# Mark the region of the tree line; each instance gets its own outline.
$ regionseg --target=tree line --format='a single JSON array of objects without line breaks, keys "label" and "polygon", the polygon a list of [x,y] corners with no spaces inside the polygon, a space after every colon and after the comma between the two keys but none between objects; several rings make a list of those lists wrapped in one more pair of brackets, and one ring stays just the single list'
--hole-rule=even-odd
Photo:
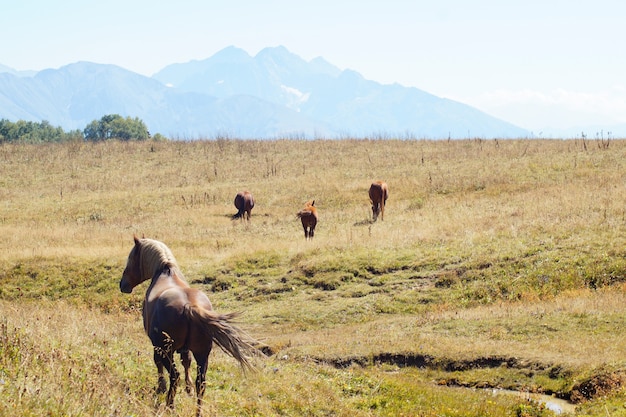
[{"label": "tree line", "polygon": [[[47,121],[37,122],[20,120],[16,122],[12,122],[6,119],[0,119],[0,143],[47,143],[77,141],[90,141],[94,142],[113,139],[125,141],[150,139],[151,136],[144,122],[138,118],[124,117],[117,114],[104,115],[100,120],[93,120],[82,131],[78,130],[65,131],[60,127],[53,126]],[[156,138],[163,139],[161,135],[157,133]]]}]

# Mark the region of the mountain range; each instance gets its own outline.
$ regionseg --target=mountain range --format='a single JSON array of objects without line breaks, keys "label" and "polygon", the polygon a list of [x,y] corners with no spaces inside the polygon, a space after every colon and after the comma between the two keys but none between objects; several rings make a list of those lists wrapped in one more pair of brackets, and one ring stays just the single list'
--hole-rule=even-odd
[{"label": "mountain range", "polygon": [[79,129],[107,114],[136,117],[144,121],[152,133],[160,133],[173,139],[192,139],[221,137],[244,138],[320,138],[353,137],[454,138],[481,137],[486,138],[529,137],[529,132],[462,103],[438,97],[416,88],[397,84],[385,85],[364,78],[354,70],[341,70],[320,57],[307,61],[281,46],[263,49],[254,57],[236,47],[225,48],[208,59],[168,65],[150,78],[113,65],[78,62],[55,69],[48,69],[37,72],[18,72],[0,64],[0,119],[45,121],[68,130]]}]

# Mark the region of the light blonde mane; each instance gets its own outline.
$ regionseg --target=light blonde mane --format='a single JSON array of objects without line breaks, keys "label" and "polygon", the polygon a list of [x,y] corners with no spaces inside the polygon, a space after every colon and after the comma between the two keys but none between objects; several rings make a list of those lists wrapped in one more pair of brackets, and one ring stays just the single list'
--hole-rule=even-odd
[{"label": "light blonde mane", "polygon": [[163,243],[156,240],[144,238],[140,240],[141,245],[140,262],[142,273],[145,279],[150,279],[159,271],[166,267],[178,267],[177,261],[168,247]]}]

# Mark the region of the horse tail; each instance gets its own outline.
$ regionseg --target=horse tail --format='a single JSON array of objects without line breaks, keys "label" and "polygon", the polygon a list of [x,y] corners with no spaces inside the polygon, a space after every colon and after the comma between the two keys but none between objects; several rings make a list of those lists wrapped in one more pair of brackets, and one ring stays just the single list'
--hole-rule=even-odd
[{"label": "horse tail", "polygon": [[253,345],[257,342],[240,328],[233,324],[232,320],[239,314],[237,313],[231,313],[223,314],[194,305],[190,305],[185,309],[185,313],[191,322],[195,324],[221,348],[226,353],[236,359],[244,370],[254,370],[254,366],[250,361],[251,357],[259,354],[259,350]]}]

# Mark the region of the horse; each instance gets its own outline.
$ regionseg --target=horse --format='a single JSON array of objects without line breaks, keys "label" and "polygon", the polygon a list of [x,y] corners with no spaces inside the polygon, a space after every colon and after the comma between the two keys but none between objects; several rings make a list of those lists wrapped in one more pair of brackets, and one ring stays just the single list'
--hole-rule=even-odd
[{"label": "horse", "polygon": [[305,239],[309,240],[313,238],[315,229],[318,219],[317,209],[314,205],[315,201],[313,200],[307,202],[302,210],[297,213],[297,215],[301,220],[304,231]]},{"label": "horse", "polygon": [[179,352],[185,373],[186,392],[192,394],[192,383],[189,371],[193,355],[197,364],[197,375],[195,383],[197,402],[197,416],[201,416],[201,405],[204,392],[208,360],[214,342],[225,352],[237,360],[244,371],[254,369],[250,358],[258,352],[254,346],[255,341],[231,322],[237,313],[220,314],[214,311],[210,300],[202,291],[189,287],[170,249],[163,242],[134,236],[134,246],[130,252],[119,286],[122,293],[131,293],[136,285],[151,279],[143,304],[143,320],[144,328],[154,347],[154,359],[158,374],[157,394],[166,393],[167,385],[163,371],[164,367],[169,372],[169,388],[166,399],[167,406],[172,409],[178,383],[179,374],[174,362],[174,353]]},{"label": "horse", "polygon": [[233,219],[241,218],[249,221],[252,208],[254,207],[255,202],[252,194],[248,191],[242,191],[237,194],[234,200],[234,204],[238,211],[238,213],[233,216]]},{"label": "horse", "polygon": [[381,220],[384,220],[384,211],[386,203],[388,196],[388,188],[387,184],[383,181],[376,181],[371,184],[369,191],[369,197],[372,203],[373,221],[375,222],[380,213]]}]

